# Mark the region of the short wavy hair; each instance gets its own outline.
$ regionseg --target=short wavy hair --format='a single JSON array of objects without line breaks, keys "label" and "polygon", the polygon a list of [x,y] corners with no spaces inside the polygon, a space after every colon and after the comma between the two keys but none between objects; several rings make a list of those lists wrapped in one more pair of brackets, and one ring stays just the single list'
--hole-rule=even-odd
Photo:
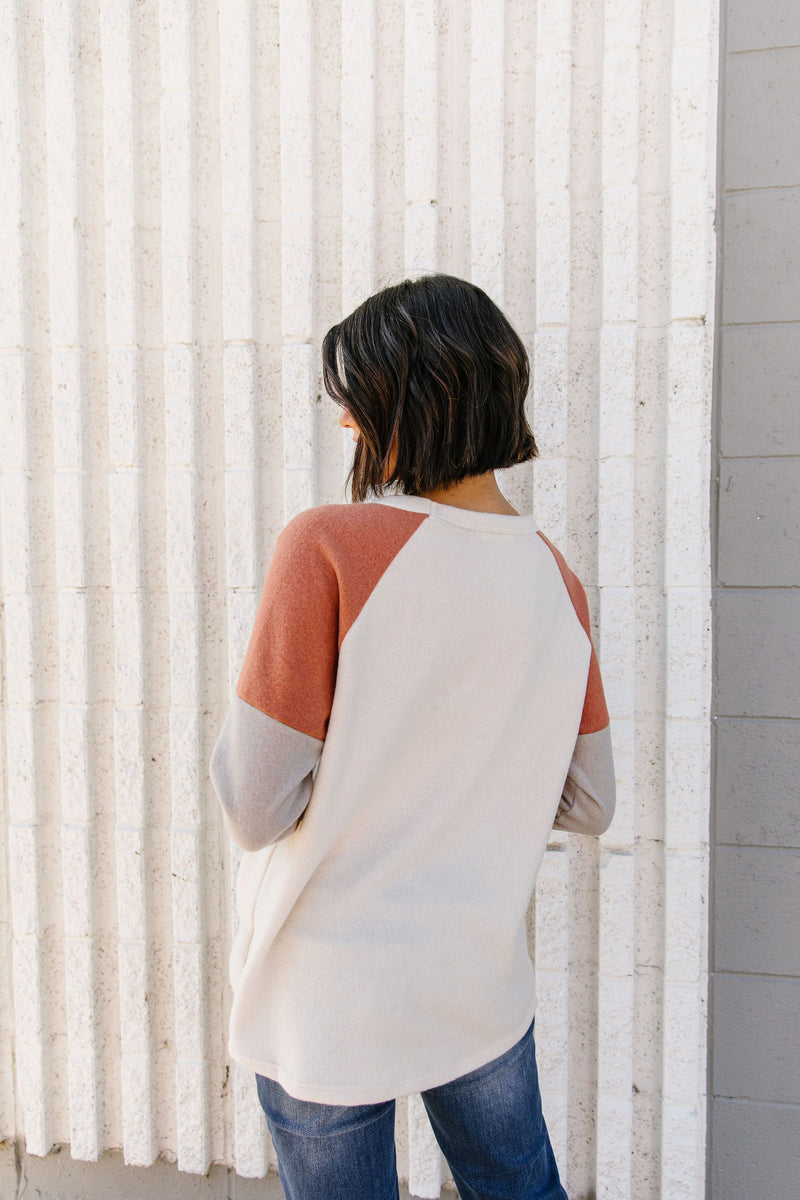
[{"label": "short wavy hair", "polygon": [[[530,382],[530,361],[521,339],[503,313],[482,289],[467,280],[436,272],[389,287],[369,297],[348,316],[328,330],[321,344],[325,392],[357,422],[360,432],[348,478],[353,502],[360,502],[394,484],[404,494],[417,494],[452,485],[468,477],[530,461],[539,454],[524,409]],[[396,432],[399,437],[394,471],[384,480]]]}]

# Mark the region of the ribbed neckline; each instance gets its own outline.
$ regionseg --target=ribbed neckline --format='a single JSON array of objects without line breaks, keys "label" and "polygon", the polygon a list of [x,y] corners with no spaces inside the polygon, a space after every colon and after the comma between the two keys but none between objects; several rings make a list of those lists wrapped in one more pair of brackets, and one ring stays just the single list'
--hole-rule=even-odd
[{"label": "ribbed neckline", "polygon": [[511,533],[519,534],[536,532],[537,526],[533,515],[524,515],[504,514],[472,510],[447,504],[436,502],[429,498],[416,495],[391,494],[372,498],[366,503],[375,503],[386,504],[411,511],[424,512],[449,523],[464,527],[488,532]]}]

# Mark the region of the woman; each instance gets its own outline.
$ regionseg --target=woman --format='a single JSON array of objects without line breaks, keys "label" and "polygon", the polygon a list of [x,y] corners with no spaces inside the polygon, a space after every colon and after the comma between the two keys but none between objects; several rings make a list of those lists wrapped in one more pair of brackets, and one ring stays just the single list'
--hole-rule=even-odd
[{"label": "woman", "polygon": [[234,992],[228,1052],[255,1075],[287,1200],[387,1200],[398,1195],[394,1137],[395,1098],[419,1092],[462,1198],[565,1198],[541,1109],[534,1049],[535,978],[526,940],[526,912],[552,827],[596,836],[609,826],[616,798],[609,721],[583,587],[552,543],[504,499],[493,472],[532,459],[538,452],[524,412],[530,369],[524,346],[504,315],[481,289],[459,278],[436,273],[384,289],[326,334],[322,347],[324,384],[357,442],[350,476],[352,503],[314,506],[291,519],[277,539],[238,683],[209,765],[229,833],[244,850],[237,888],[239,923],[229,967]]}]

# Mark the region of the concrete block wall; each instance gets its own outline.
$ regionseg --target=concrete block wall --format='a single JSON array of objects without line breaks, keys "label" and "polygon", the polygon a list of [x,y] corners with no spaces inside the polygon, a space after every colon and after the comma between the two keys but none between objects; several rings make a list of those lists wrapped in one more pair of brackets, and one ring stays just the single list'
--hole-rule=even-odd
[{"label": "concrete block wall", "polygon": [[[152,0],[20,0],[0,6],[0,252],[2,256],[0,550],[2,601],[2,950],[9,969],[0,1002],[0,1134],[19,1140],[18,1162],[64,1145],[87,1170],[116,1148],[129,1168],[167,1159],[183,1179],[223,1164],[252,1181],[276,1164],[251,1077],[227,1060],[228,970],[237,850],[226,839],[205,767],[239,670],[274,539],[287,520],[308,505],[341,500],[352,445],[322,389],[318,347],[324,331],[370,292],[415,272],[442,269],[474,279],[503,306],[525,340],[535,369],[529,408],[542,458],[499,479],[508,498],[558,544],[587,586],[610,707],[618,777],[618,814],[600,840],[553,833],[528,919],[539,984],[537,1035],[546,1114],[571,1198],[697,1200],[705,1180],[710,660],[709,440],[714,309],[717,14],[714,0],[331,0]],[[398,1164],[411,1195],[435,1198],[452,1183],[417,1096],[397,1102]]]},{"label": "concrete block wall", "polygon": [[800,8],[783,0],[754,5],[742,0],[727,0],[723,7],[719,191],[721,298],[714,422],[716,467],[715,541],[714,785],[712,879],[709,1194],[715,1200],[784,1197],[797,1194],[800,1159],[800,811],[796,775],[800,766],[800,694],[796,674],[800,655],[800,307]]}]

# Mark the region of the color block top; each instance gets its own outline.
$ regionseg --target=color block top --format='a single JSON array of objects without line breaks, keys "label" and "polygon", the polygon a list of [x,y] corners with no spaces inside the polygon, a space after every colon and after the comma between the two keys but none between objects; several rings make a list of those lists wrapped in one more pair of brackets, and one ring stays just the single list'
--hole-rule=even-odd
[{"label": "color block top", "polygon": [[231,954],[230,1056],[245,1068],[272,1078],[298,1099],[335,1104],[373,1103],[426,1090],[464,1074],[500,1055],[522,1037],[536,1010],[536,986],[526,938],[526,913],[552,827],[596,835],[608,828],[616,802],[609,720],[583,586],[531,517],[471,511],[421,497],[390,494],[364,503],[320,505],[294,516],[277,538],[237,686],[211,758],[210,771],[230,836],[244,849],[237,884],[238,925]]}]

